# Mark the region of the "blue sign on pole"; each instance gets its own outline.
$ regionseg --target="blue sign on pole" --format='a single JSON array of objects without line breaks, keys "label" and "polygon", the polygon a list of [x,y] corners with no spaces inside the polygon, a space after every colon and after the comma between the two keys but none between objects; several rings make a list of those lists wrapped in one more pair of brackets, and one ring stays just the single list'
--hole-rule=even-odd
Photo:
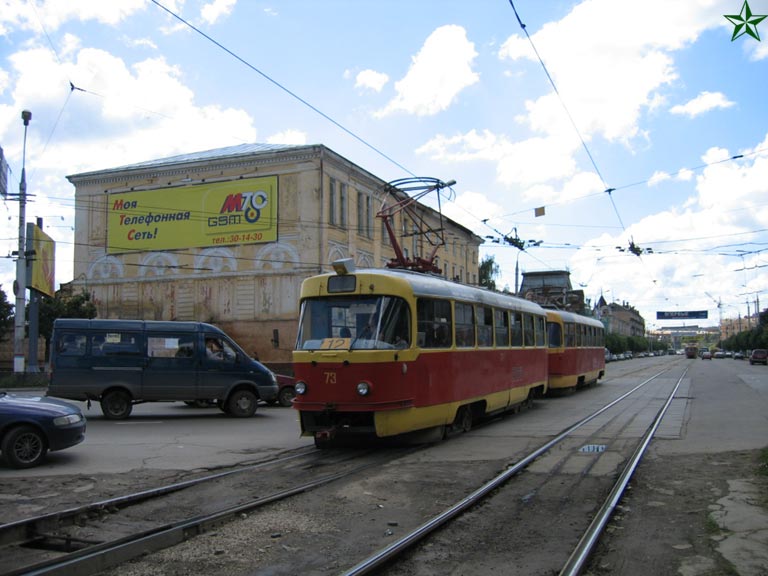
[{"label": "blue sign on pole", "polygon": [[675,311],[669,312],[657,311],[656,316],[656,320],[700,319],[708,319],[708,311],[704,310],[705,311]]}]

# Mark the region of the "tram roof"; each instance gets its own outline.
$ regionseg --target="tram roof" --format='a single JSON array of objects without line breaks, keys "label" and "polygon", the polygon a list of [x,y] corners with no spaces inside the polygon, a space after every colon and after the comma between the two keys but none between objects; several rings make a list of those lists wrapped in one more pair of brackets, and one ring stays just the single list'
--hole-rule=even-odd
[{"label": "tram roof", "polygon": [[552,309],[546,308],[547,313],[554,313],[560,315],[560,316],[564,322],[577,323],[590,325],[602,328],[604,327],[602,322],[594,318],[562,310]]},{"label": "tram roof", "polygon": [[513,308],[526,312],[541,314],[546,312],[544,308],[533,302],[512,295],[492,291],[447,280],[441,276],[407,270],[391,269],[361,269],[356,271],[355,275],[366,274],[399,278],[408,283],[416,296],[426,296],[459,299],[498,307]]}]

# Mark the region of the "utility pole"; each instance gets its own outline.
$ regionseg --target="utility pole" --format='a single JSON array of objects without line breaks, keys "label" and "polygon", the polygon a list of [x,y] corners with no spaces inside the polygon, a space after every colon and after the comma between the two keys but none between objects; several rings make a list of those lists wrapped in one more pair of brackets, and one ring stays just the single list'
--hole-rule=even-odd
[{"label": "utility pole", "polygon": [[25,373],[24,343],[26,302],[26,259],[25,255],[26,245],[25,239],[26,184],[25,164],[26,152],[27,128],[32,116],[31,111],[25,110],[20,114],[24,124],[24,133],[21,178],[19,188],[19,224],[16,280],[14,284],[16,298],[15,302],[14,319],[14,373]]}]

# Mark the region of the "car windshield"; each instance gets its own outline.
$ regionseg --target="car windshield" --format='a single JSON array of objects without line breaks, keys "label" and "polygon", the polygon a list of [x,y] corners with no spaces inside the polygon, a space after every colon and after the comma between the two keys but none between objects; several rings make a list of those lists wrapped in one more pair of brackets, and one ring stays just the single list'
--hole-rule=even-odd
[{"label": "car windshield", "polygon": [[318,298],[302,301],[296,350],[359,349],[387,349],[408,347],[410,339],[410,313],[406,302],[400,298],[386,296]]}]

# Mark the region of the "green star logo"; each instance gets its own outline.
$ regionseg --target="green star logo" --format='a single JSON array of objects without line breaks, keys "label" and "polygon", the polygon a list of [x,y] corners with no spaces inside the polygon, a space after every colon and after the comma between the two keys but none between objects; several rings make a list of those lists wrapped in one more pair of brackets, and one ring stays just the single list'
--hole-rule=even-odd
[{"label": "green star logo", "polygon": [[733,41],[744,34],[748,34],[760,42],[759,34],[757,30],[757,25],[765,19],[768,15],[753,15],[747,1],[745,1],[739,15],[723,15],[735,26],[731,41]]}]

